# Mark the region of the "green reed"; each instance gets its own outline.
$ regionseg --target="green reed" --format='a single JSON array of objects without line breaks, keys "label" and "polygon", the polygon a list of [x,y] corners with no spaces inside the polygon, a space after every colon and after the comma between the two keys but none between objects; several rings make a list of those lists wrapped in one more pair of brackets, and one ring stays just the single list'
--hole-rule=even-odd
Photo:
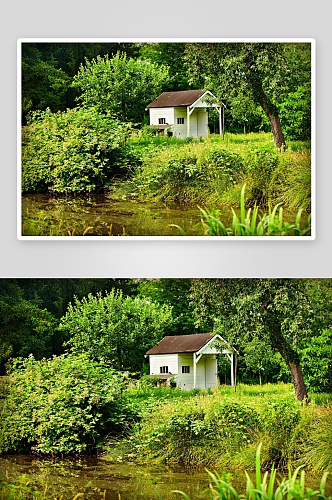
[{"label": "green reed", "polygon": [[[201,222],[202,234],[205,236],[287,236],[291,235],[296,236],[304,236],[310,234],[311,228],[311,215],[308,216],[305,226],[301,230],[301,217],[303,209],[299,209],[295,218],[295,222],[291,224],[283,220],[283,208],[278,204],[274,207],[269,206],[269,214],[259,213],[259,207],[255,204],[253,209],[249,208],[246,213],[245,206],[245,183],[241,191],[241,212],[240,219],[232,208],[233,219],[231,227],[226,227],[219,218],[219,211],[214,208],[208,211],[198,207],[202,215]],[[186,235],[182,228],[177,225],[171,225],[179,230],[182,235]]]},{"label": "green reed", "polygon": [[[325,488],[328,472],[325,472],[322,476],[319,488],[315,490],[305,487],[305,471],[301,470],[301,466],[296,469],[292,475],[290,467],[289,470],[288,479],[281,477],[278,481],[276,476],[277,470],[272,466],[271,470],[266,472],[262,476],[260,464],[260,453],[262,444],[260,442],[256,454],[256,484],[252,481],[247,472],[245,474],[247,479],[246,490],[245,494],[239,494],[229,482],[225,473],[219,474],[208,471],[211,480],[208,489],[202,493],[208,493],[211,500],[289,500],[307,500],[311,499],[326,500],[331,500],[332,495],[325,496]],[[191,500],[183,491],[175,490],[174,492],[182,495],[187,500]]]}]

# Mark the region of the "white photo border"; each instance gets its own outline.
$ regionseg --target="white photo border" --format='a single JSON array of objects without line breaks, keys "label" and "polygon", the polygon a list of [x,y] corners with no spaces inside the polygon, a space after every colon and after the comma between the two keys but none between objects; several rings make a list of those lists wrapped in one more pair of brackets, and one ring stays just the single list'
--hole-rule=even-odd
[{"label": "white photo border", "polygon": [[[127,38],[18,38],[17,43],[17,239],[23,241],[40,241],[45,240],[50,241],[101,241],[105,240],[112,241],[136,241],[140,240],[171,241],[226,241],[259,241],[274,241],[278,240],[287,241],[308,241],[316,239],[316,42],[315,38],[238,38],[163,38],[143,37]],[[22,43],[135,43],[137,42],[174,43],[311,43],[311,49],[311,236],[305,236],[179,236],[131,236],[121,237],[99,236],[23,236],[21,227],[22,213],[21,190],[21,101],[22,79]]]}]

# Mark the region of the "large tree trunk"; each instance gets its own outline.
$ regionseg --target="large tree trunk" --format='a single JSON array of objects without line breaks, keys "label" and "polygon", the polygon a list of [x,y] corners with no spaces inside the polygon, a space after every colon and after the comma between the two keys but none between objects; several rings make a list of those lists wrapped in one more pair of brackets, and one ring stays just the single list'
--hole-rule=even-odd
[{"label": "large tree trunk", "polygon": [[259,103],[269,120],[271,124],[275,145],[280,148],[283,147],[284,151],[287,148],[284,136],[282,130],[280,120],[278,113],[277,107],[271,103],[266,95],[261,88],[257,89],[256,87],[257,94],[259,95]]},{"label": "large tree trunk", "polygon": [[274,138],[274,141],[277,147],[281,148],[282,146],[285,150],[287,148],[284,136],[282,130],[280,120],[278,114],[273,114],[268,111],[264,110],[271,124],[273,134]]},{"label": "large tree trunk", "polygon": [[301,366],[299,362],[295,363],[293,363],[289,360],[288,362],[286,361],[289,368],[291,372],[294,388],[297,399],[301,401],[305,400],[308,404],[309,400],[309,399],[304,381],[302,370]]},{"label": "large tree trunk", "polygon": [[299,361],[292,361],[286,354],[284,349],[281,347],[277,349],[285,361],[290,370],[294,387],[294,391],[297,399],[301,401],[305,400],[308,404],[309,400],[309,396],[308,396],[303,376],[301,365]]},{"label": "large tree trunk", "polygon": [[283,147],[284,151],[287,148],[284,136],[282,131],[277,107],[272,103],[264,91],[261,79],[259,72],[255,70],[254,65],[252,54],[248,54],[246,60],[246,64],[248,72],[247,78],[250,85],[252,89],[254,101],[261,106],[264,112],[268,118],[271,124],[275,145],[280,148]]}]

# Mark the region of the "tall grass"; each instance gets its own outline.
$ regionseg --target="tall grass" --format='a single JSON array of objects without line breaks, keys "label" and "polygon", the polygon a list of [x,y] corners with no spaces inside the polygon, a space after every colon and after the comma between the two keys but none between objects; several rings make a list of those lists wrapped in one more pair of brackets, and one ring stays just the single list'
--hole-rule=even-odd
[{"label": "tall grass", "polygon": [[[305,471],[301,470],[301,466],[296,469],[292,475],[290,468],[289,469],[288,479],[282,478],[277,480],[275,468],[272,466],[271,470],[262,474],[260,463],[260,459],[261,443],[257,449],[255,462],[256,472],[255,484],[245,471],[247,482],[245,495],[240,495],[229,482],[225,472],[221,475],[207,471],[210,477],[209,487],[204,493],[209,493],[210,500],[238,500],[242,499],[249,500],[308,500],[312,498],[320,500],[330,500],[332,496],[325,496],[325,488],[328,472],[324,472],[321,479],[319,489],[314,490],[305,487]],[[177,490],[173,491],[182,495],[186,500],[191,500],[184,492]]]},{"label": "tall grass", "polygon": [[272,134],[263,133],[251,134],[226,134],[224,142],[220,136],[211,135],[205,138],[180,140],[172,138],[133,139],[131,146],[141,158],[141,162],[131,169],[127,182],[115,184],[115,191],[124,191],[143,200],[173,202],[192,204],[203,203],[238,206],[243,183],[247,185],[247,194],[246,199],[248,206],[258,205],[267,207],[269,203],[275,204],[281,202],[294,209],[310,210],[311,179],[310,143],[293,142],[284,153],[274,146]]},{"label": "tall grass", "polygon": [[128,181],[121,188],[121,183],[114,186],[115,191],[126,189],[131,196],[136,195],[142,200],[186,203],[193,204],[199,201],[204,201],[214,193],[222,192],[226,190],[237,181],[243,168],[243,163],[241,157],[232,151],[222,147],[218,144],[214,145],[207,141],[179,143],[171,143],[167,146],[144,148],[141,153],[141,163],[131,169]]},{"label": "tall grass", "polygon": [[[301,228],[301,219],[302,209],[299,209],[293,224],[288,223],[283,220],[283,210],[281,206],[277,205],[273,208],[269,207],[269,214],[259,213],[259,209],[255,203],[252,212],[250,208],[245,212],[245,189],[246,185],[244,185],[241,192],[241,215],[239,219],[232,207],[233,219],[231,227],[226,227],[220,219],[220,212],[214,208],[208,211],[198,207],[202,215],[201,222],[202,234],[205,236],[285,236],[289,235],[296,236],[303,236],[309,234],[311,230],[311,215],[309,215],[303,228]],[[175,227],[184,235],[186,234],[181,227],[177,225],[171,225]]]},{"label": "tall grass", "polygon": [[332,420],[331,416],[332,412],[332,405],[327,406],[316,409],[315,414],[310,422],[310,428],[311,432],[308,432],[306,445],[303,451],[303,457],[304,463],[312,469],[317,470],[328,470],[332,471]]},{"label": "tall grass", "polygon": [[134,407],[140,407],[140,421],[128,430],[127,438],[115,443],[110,443],[105,449],[106,457],[110,460],[132,460],[145,463],[180,465],[190,467],[224,467],[253,469],[255,465],[255,455],[258,444],[262,442],[261,455],[263,468],[271,467],[273,463],[280,468],[286,468],[289,464],[296,465],[303,464],[318,471],[332,470],[331,450],[332,446],[331,433],[332,419],[331,405],[326,401],[318,400],[319,407],[313,399],[309,406],[302,407],[293,397],[291,384],[269,384],[261,386],[251,386],[239,384],[235,394],[233,388],[227,386],[215,388],[211,391],[198,391],[189,395],[183,390],[181,396],[171,397],[171,390],[158,390],[154,396],[151,391],[143,400],[141,390],[131,388],[130,398]]}]

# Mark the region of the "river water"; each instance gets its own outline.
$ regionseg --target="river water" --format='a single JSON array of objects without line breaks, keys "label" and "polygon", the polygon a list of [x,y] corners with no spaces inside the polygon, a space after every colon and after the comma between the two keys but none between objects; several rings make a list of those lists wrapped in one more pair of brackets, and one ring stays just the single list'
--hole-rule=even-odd
[{"label": "river water", "polygon": [[[28,194],[22,196],[22,216],[34,220],[38,219],[40,212],[43,212],[42,218],[45,229],[43,235],[48,235],[50,226],[54,225],[57,229],[61,223],[62,234],[68,237],[68,230],[71,234],[75,230],[74,235],[81,236],[86,229],[90,227],[85,236],[106,236],[111,235],[116,236],[125,234],[131,236],[181,236],[180,231],[170,225],[174,224],[180,226],[188,236],[202,236],[200,221],[201,216],[198,207],[178,206],[179,205],[170,206],[162,203],[156,204],[145,203],[134,200],[115,200],[106,196],[83,196],[72,198],[61,196],[51,196],[47,194]],[[231,208],[220,207],[220,218],[226,227],[230,226],[232,222]],[[293,223],[295,219],[296,213],[292,211],[284,211],[284,220]],[[304,226],[307,215],[302,217]]]},{"label": "river water", "polygon": [[[25,482],[30,481],[29,487],[41,492],[48,488],[48,498],[59,498],[63,494],[65,499],[72,500],[76,494],[83,493],[85,498],[93,500],[100,500],[106,490],[106,500],[131,500],[178,499],[184,498],[172,491],[180,490],[186,493],[191,499],[198,498],[199,494],[208,487],[209,477],[206,471],[190,471],[179,468],[175,469],[166,466],[152,467],[140,466],[132,464],[109,463],[94,457],[55,459],[38,458],[30,455],[2,455],[0,459],[0,478],[6,481],[18,483],[20,476],[25,476]],[[244,471],[231,471],[232,478],[231,483],[239,493],[244,493],[246,481]],[[319,488],[320,478],[306,473],[306,486],[315,489]],[[326,488],[326,494],[331,493],[332,485],[330,478]],[[249,473],[254,483],[254,473]],[[209,493],[203,497],[208,498]]]},{"label": "river water", "polygon": [[173,470],[167,467],[157,467],[153,468],[134,465],[116,464],[109,464],[95,458],[59,459],[42,459],[26,455],[0,456],[0,476],[6,480],[6,476],[12,481],[18,481],[19,476],[25,475],[26,481],[30,481],[30,486],[35,486],[38,491],[44,491],[46,485],[53,498],[59,498],[62,494],[65,498],[72,499],[78,493],[83,493],[85,498],[93,500],[99,500],[106,489],[106,500],[119,500],[119,493],[122,500],[153,499],[158,499],[160,494],[163,500],[181,497],[171,492],[178,489],[187,493],[192,499],[208,486],[208,480],[206,472],[190,472],[179,469]]}]

